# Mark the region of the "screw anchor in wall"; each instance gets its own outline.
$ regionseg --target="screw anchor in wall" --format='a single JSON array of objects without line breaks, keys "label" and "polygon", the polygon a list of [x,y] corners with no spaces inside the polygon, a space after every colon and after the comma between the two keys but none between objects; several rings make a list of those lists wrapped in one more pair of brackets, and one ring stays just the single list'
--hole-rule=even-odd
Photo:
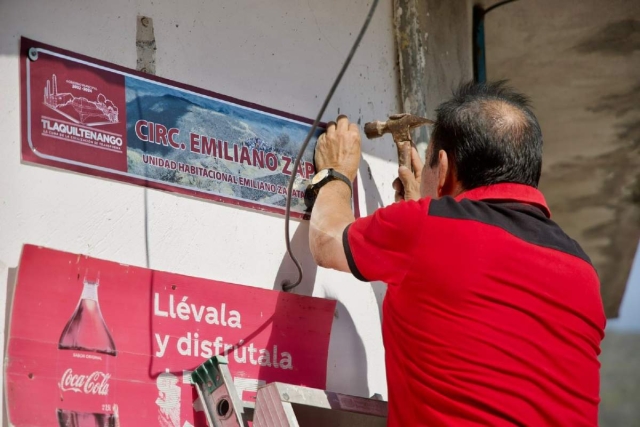
[{"label": "screw anchor in wall", "polygon": [[37,48],[32,48],[34,47],[30,48],[28,52],[28,56],[31,61],[36,61],[38,58],[38,52]]}]

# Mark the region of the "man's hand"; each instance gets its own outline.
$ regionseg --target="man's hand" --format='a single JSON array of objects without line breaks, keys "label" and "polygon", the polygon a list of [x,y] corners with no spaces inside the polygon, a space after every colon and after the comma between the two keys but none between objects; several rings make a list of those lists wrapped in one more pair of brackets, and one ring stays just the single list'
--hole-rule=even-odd
[{"label": "man's hand", "polygon": [[395,201],[397,202],[401,200],[419,200],[420,196],[421,174],[422,174],[423,164],[416,149],[412,146],[411,160],[413,172],[404,166],[399,167],[398,173],[399,177],[394,180],[393,185],[395,192]]},{"label": "man's hand", "polygon": [[319,136],[315,152],[315,164],[317,171],[329,168],[332,168],[346,176],[353,182],[356,177],[361,155],[361,145],[360,132],[356,123],[350,123],[346,115],[340,115],[337,119],[337,123],[331,122],[328,124],[326,132]]}]

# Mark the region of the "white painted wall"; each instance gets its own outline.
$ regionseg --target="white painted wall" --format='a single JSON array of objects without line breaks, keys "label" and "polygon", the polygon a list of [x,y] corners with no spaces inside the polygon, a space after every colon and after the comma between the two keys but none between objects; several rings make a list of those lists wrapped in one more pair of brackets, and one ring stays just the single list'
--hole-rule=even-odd
[{"label": "white painted wall", "polygon": [[[145,188],[20,163],[19,38],[23,36],[130,68],[136,66],[136,15],[153,17],[157,44],[157,75],[310,118],[314,117],[364,19],[371,0],[274,1],[140,0],[0,0],[0,231],[0,322],[6,304],[4,295],[9,268],[17,266],[22,245],[29,243],[139,266],[146,266],[145,223]],[[273,289],[285,278],[295,278],[294,269],[285,252],[283,218],[152,190],[147,194],[150,268]],[[306,266],[307,277],[297,292],[339,300],[330,346],[328,389],[365,396],[378,392],[387,397],[380,326],[379,306],[385,288],[361,283],[349,275],[315,268],[308,249],[308,224],[292,222],[294,246]],[[398,109],[391,1],[381,1],[371,26],[324,119],[334,119],[339,111],[363,122],[381,118]],[[364,141],[364,160],[359,175],[364,186],[363,213],[392,201],[391,183],[396,173],[395,150],[390,136],[381,140]]]}]

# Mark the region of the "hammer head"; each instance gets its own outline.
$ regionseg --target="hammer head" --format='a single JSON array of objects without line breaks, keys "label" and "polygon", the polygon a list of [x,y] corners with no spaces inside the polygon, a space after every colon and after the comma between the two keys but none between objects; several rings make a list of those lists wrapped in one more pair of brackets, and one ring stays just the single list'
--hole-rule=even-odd
[{"label": "hammer head", "polygon": [[380,137],[386,133],[391,133],[397,148],[399,165],[412,169],[411,154],[412,141],[410,131],[414,128],[425,125],[434,123],[433,121],[422,117],[409,114],[397,114],[390,116],[386,122],[382,122],[378,121],[366,123],[364,129],[367,138],[371,139]]},{"label": "hammer head", "polygon": [[366,123],[364,127],[364,131],[368,139],[378,138],[387,133],[391,133],[395,142],[407,141],[410,140],[410,130],[417,127],[434,123],[434,121],[415,115],[405,113],[403,114],[399,114],[391,115],[387,121],[383,122],[377,121]]}]

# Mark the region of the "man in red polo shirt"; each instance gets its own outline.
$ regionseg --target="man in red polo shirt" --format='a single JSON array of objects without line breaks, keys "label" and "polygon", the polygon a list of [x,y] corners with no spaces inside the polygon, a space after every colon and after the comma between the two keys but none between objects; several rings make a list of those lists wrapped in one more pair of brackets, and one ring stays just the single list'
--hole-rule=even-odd
[{"label": "man in red polo shirt", "polygon": [[544,197],[537,189],[542,163],[542,134],[526,98],[502,84],[469,84],[460,87],[451,100],[439,106],[424,169],[415,150],[412,159],[415,174],[401,167],[395,185],[397,203],[377,210],[374,215],[356,220],[351,211],[351,188],[361,156],[359,128],[341,115],[319,139],[315,154],[318,195],[311,215],[310,246],[317,264],[351,273],[362,281],[385,281],[388,286],[383,309],[383,329],[388,385],[390,426],[597,426],[599,397],[599,353],[605,322],[597,274],[585,252],[552,221]]}]

